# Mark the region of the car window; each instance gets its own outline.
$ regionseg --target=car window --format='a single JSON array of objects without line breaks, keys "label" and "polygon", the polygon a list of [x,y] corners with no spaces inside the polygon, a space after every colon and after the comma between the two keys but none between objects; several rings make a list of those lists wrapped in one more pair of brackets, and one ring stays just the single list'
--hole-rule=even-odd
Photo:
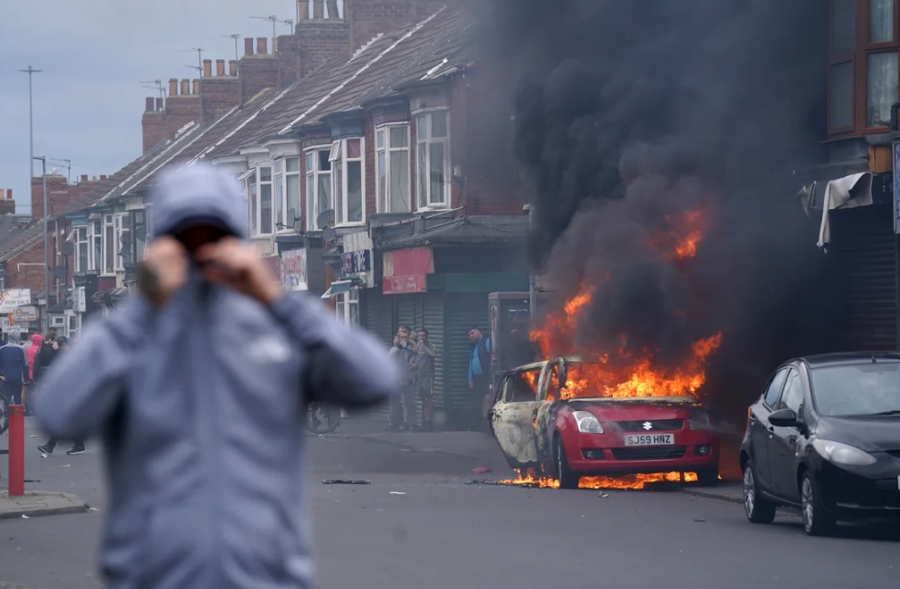
[{"label": "car window", "polygon": [[785,381],[788,373],[788,369],[783,369],[778,371],[771,380],[764,396],[765,404],[771,408],[774,408],[777,404],[780,398]]},{"label": "car window", "polygon": [[509,376],[505,393],[505,397],[506,401],[511,403],[528,402],[534,402],[537,398],[537,383],[542,369],[539,368],[514,374]]},{"label": "car window", "polygon": [[812,394],[818,414],[828,417],[847,416],[885,415],[900,414],[900,363],[892,360],[848,365],[811,368]]},{"label": "car window", "polygon": [[803,388],[802,381],[797,370],[791,370],[786,382],[779,407],[790,409],[799,415],[803,400]]}]

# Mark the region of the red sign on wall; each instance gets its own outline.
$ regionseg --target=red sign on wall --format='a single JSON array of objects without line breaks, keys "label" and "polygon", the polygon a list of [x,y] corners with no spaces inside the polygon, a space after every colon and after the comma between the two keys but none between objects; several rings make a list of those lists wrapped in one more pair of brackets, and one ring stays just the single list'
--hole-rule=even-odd
[{"label": "red sign on wall", "polygon": [[400,276],[384,277],[383,284],[383,294],[390,294],[426,293],[426,274],[418,274],[416,275]]},{"label": "red sign on wall", "polygon": [[430,248],[415,248],[413,249],[392,251],[384,253],[384,261],[383,294],[392,294],[423,293],[427,291],[426,282],[426,275],[434,272],[432,252]]}]

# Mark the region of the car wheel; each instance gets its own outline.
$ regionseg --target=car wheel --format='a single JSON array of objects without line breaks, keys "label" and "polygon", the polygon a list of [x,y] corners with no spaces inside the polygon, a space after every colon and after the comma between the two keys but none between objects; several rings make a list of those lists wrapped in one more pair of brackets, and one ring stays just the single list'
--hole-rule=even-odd
[{"label": "car wheel", "polygon": [[709,487],[716,486],[719,482],[719,468],[717,466],[699,470],[697,471],[698,483],[700,486]]},{"label": "car wheel", "polygon": [[749,460],[744,468],[743,479],[743,500],[746,517],[750,522],[760,524],[768,524],[774,521],[776,510],[776,505],[762,496],[757,483],[753,463]]},{"label": "car wheel", "polygon": [[801,479],[801,510],[804,529],[809,536],[826,536],[833,532],[837,522],[826,509],[812,476],[807,471]]},{"label": "car wheel", "polygon": [[569,466],[561,439],[558,435],[555,439],[554,449],[554,453],[556,461],[556,470],[558,478],[560,484],[560,488],[567,489],[578,489],[580,477],[573,473]]}]

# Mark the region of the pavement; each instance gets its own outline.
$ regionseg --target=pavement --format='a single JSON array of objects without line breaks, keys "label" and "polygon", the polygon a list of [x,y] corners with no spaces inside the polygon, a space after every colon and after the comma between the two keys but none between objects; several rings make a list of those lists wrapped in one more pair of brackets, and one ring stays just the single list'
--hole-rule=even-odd
[{"label": "pavement", "polygon": [[[874,589],[896,587],[900,572],[900,533],[897,529],[844,527],[835,538],[806,538],[795,513],[780,513],[773,526],[749,525],[743,514],[738,486],[725,484],[711,489],[669,485],[646,491],[571,491],[472,484],[473,479],[493,481],[512,476],[491,438],[479,433],[387,434],[363,418],[347,420],[335,434],[310,438],[311,477],[307,489],[311,492],[320,588],[417,589],[457,589],[461,586],[576,587],[635,589],[656,586],[697,589],[790,587],[794,589]],[[41,480],[40,488],[75,494],[94,509],[84,513],[38,518],[0,520],[0,585],[25,589],[97,589],[102,586],[96,574],[96,551],[105,505],[98,448],[90,444],[86,455],[67,457],[64,453],[43,458],[33,447],[44,440],[30,429],[26,469],[27,478]],[[366,479],[369,485],[322,485],[325,479]],[[476,466],[492,469],[490,473],[473,475]]]}]

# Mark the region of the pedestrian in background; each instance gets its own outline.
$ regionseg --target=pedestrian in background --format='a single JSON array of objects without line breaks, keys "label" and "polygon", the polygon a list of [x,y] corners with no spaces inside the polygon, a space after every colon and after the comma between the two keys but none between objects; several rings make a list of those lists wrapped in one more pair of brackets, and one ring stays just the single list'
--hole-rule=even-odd
[{"label": "pedestrian in background", "polygon": [[411,330],[409,326],[401,325],[394,340],[393,345],[389,353],[398,369],[398,379],[399,394],[393,397],[391,401],[389,422],[387,430],[393,432],[410,431],[414,428],[416,420],[415,389],[415,374],[417,369],[415,348],[410,341]]},{"label": "pedestrian in background", "polygon": [[58,342],[56,340],[58,333],[56,329],[49,329],[46,333],[34,360],[34,364],[33,377],[36,382],[40,380],[43,374],[53,363],[59,348]]},{"label": "pedestrian in background", "polygon": [[[51,455],[59,441],[57,437],[51,437],[46,443],[38,446],[37,448],[43,455]],[[72,448],[65,453],[68,455],[77,455],[85,453],[86,449],[84,439],[80,438],[74,439]],[[55,358],[65,354],[69,347],[67,338],[60,336],[55,338],[56,348],[57,346]]]},{"label": "pedestrian in background", "polygon": [[305,409],[310,402],[365,408],[385,401],[396,390],[397,374],[380,346],[368,333],[341,325],[320,301],[303,293],[287,293],[248,239],[247,206],[230,174],[202,163],[164,174],[151,193],[149,212],[155,236],[138,268],[138,292],[118,310],[87,327],[77,343],[39,380],[35,412],[46,432],[63,439],[103,435],[110,492],[101,561],[106,582],[111,589],[305,589],[314,586],[309,497],[305,484]]},{"label": "pedestrian in background", "polygon": [[476,398],[472,403],[472,411],[471,424],[474,431],[484,430],[487,426],[486,418],[490,403],[490,355],[491,343],[489,338],[485,338],[479,327],[473,327],[468,330],[468,337],[471,343],[471,348],[468,375],[469,388],[475,392]]},{"label": "pedestrian in background", "polygon": [[415,376],[417,393],[422,402],[423,414],[423,422],[422,431],[433,431],[433,393],[435,370],[435,363],[438,353],[435,345],[428,340],[429,333],[427,329],[419,328],[417,335],[416,353],[417,351],[416,364],[417,368]]},{"label": "pedestrian in background", "polygon": [[19,405],[23,404],[22,393],[28,372],[26,354],[19,343],[17,334],[7,334],[7,343],[0,348],[0,377],[4,394],[10,405]]},{"label": "pedestrian in background", "polygon": [[25,349],[28,366],[28,375],[24,392],[25,396],[24,402],[26,409],[26,415],[33,415],[33,397],[32,393],[34,388],[34,367],[35,359],[43,342],[43,337],[40,333],[35,333],[30,336],[30,344]]}]

